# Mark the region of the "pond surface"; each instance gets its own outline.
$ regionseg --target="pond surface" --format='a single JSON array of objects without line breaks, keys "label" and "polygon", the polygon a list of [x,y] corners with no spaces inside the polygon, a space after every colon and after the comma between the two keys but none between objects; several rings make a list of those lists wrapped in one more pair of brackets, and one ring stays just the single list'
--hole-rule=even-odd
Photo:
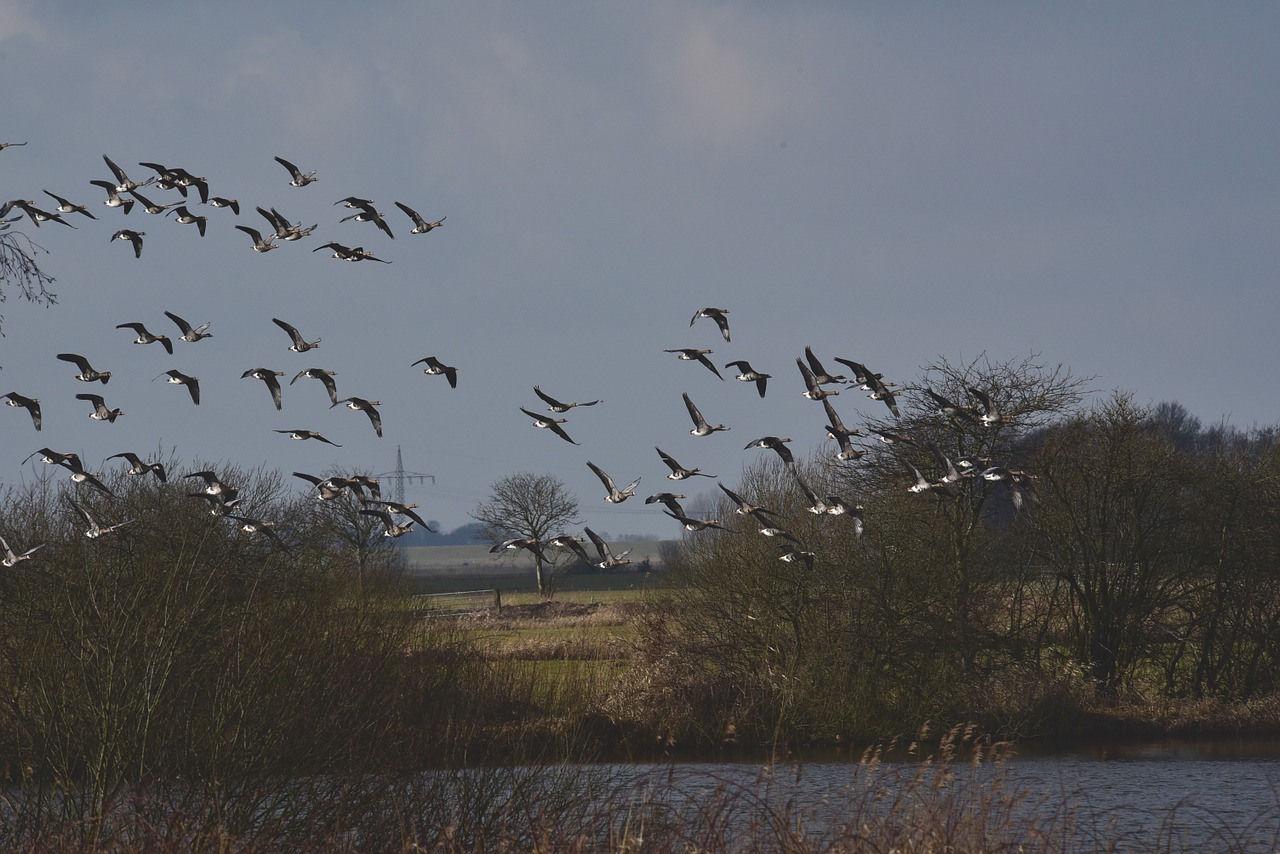
[{"label": "pond surface", "polygon": [[[1035,818],[1041,824],[1070,822],[1080,850],[1233,852],[1280,851],[1280,740],[1177,742],[1099,745],[1066,749],[1028,748],[1006,763],[973,766],[957,761],[954,780],[945,787],[960,805],[1009,804],[1010,815]],[[726,791],[753,792],[760,802],[805,810],[805,824],[818,834],[870,809],[902,809],[901,803],[889,795],[874,808],[865,794],[873,773],[876,786],[891,790],[910,786],[920,766],[917,760],[886,761],[872,772],[849,759],[816,758],[767,766],[757,762],[704,762],[651,765],[608,766],[615,782],[627,779],[639,790],[687,804],[707,803]],[[1004,800],[987,800],[994,791],[1012,796]]]}]

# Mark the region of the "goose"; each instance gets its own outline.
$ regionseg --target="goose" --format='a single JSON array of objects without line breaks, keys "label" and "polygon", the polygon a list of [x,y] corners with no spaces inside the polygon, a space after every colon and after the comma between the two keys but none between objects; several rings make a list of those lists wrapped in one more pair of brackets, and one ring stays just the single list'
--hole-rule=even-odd
[{"label": "goose", "polygon": [[107,457],[107,459],[122,458],[129,462],[131,467],[124,472],[126,476],[139,476],[151,473],[162,483],[167,483],[167,477],[164,465],[158,462],[152,463],[143,462],[134,452],[121,452]]},{"label": "goose", "polygon": [[712,478],[718,477],[717,476],[701,472],[700,468],[689,469],[682,466],[671,456],[659,448],[655,446],[655,449],[662,460],[672,471],[666,478],[673,480],[681,480],[697,476]]},{"label": "goose", "polygon": [[[853,384],[857,384],[862,391],[872,391],[874,383],[883,379],[883,374],[870,372],[865,365],[851,360],[835,357],[836,361],[848,367],[854,374]],[[891,387],[896,383],[881,383],[886,386]]]},{"label": "goose", "polygon": [[213,336],[206,331],[210,325],[210,322],[205,322],[197,327],[193,327],[185,320],[179,316],[166,310],[162,313],[177,325],[182,333],[181,340],[193,343]]},{"label": "goose", "polygon": [[23,146],[27,145],[27,141],[14,143],[15,142],[0,142],[0,151],[11,147]]},{"label": "goose", "polygon": [[989,394],[983,390],[970,386],[967,391],[982,403],[982,411],[977,420],[985,427],[995,427],[1000,425],[1004,419],[994,404]]},{"label": "goose", "polygon": [[386,264],[394,263],[388,260],[379,258],[361,247],[350,247],[334,242],[329,242],[313,249],[313,252],[328,249],[333,249],[331,258],[353,262],[371,260]]},{"label": "goose", "polygon": [[300,222],[296,225],[290,222],[284,215],[274,208],[266,209],[258,205],[255,210],[267,220],[274,230],[274,237],[283,240],[295,240],[302,236]]},{"label": "goose", "polygon": [[711,425],[705,420],[696,406],[689,397],[687,393],[681,393],[690,416],[695,426],[690,432],[692,435],[701,437],[710,435],[715,432],[729,430],[730,428],[722,424]]},{"label": "goose", "polygon": [[97,219],[97,217],[89,211],[85,205],[77,205],[64,198],[45,189],[42,191],[59,203],[57,211],[61,213],[79,213],[91,219]]},{"label": "goose", "polygon": [[438,220],[433,222],[428,222],[415,211],[402,203],[396,200],[395,205],[402,210],[415,224],[410,234],[421,234],[426,233],[442,225],[446,217],[442,217]]},{"label": "goose", "polygon": [[810,346],[805,346],[805,357],[810,370],[814,377],[814,381],[817,385],[821,385],[845,382],[847,377],[840,375],[831,375],[826,372],[825,369],[813,352]]},{"label": "goose", "polygon": [[684,361],[696,361],[702,364],[720,379],[724,379],[717,367],[706,356],[714,351],[708,349],[679,348],[675,349],[665,349],[664,352],[677,354],[677,359]]},{"label": "goose", "polygon": [[72,453],[61,453],[46,447],[34,452],[22,461],[23,465],[38,454],[42,463],[62,466],[73,472],[84,471],[79,455]]},{"label": "goose", "polygon": [[737,493],[722,484],[718,484],[721,490],[735,503],[736,507],[734,513],[737,515],[752,515],[758,511],[772,515],[778,515],[772,511],[760,506],[752,504],[744,499]]},{"label": "goose", "polygon": [[[381,499],[380,482],[372,476],[360,474],[351,474],[346,479],[355,493],[357,493],[364,501],[364,491],[368,491],[372,499]],[[425,523],[421,523],[428,530],[434,533]],[[410,506],[418,506],[415,504]]]},{"label": "goose", "polygon": [[854,448],[849,438],[855,435],[860,436],[864,434],[859,430],[846,428],[838,414],[828,400],[824,399],[822,402],[828,418],[828,437],[836,441],[840,450],[834,455],[834,459],[842,461],[859,459],[868,452]]},{"label": "goose", "polygon": [[608,569],[631,563],[626,557],[632,550],[628,549],[615,556],[610,549],[607,543],[588,527],[584,527],[584,532],[593,543],[601,559],[593,565],[599,568]]},{"label": "goose", "polygon": [[316,431],[301,429],[276,429],[274,432],[286,434],[292,439],[301,441],[303,440],[314,439],[338,447],[343,447],[328,439]]},{"label": "goose", "polygon": [[321,501],[330,501],[349,493],[352,483],[345,478],[335,477],[321,478],[307,473],[294,471],[291,475],[309,481],[317,490],[317,499]]},{"label": "goose", "polygon": [[352,196],[348,196],[333,203],[334,206],[341,205],[350,209],[359,209],[373,204],[373,200]]},{"label": "goose", "polygon": [[896,402],[896,397],[887,384],[885,384],[878,379],[874,379],[871,383],[873,389],[867,395],[870,399],[883,401],[890,411],[896,418],[900,416],[899,408]]},{"label": "goose", "polygon": [[560,548],[566,548],[572,551],[585,562],[590,563],[591,559],[582,544],[584,538],[567,534],[561,534],[546,541],[545,545]]},{"label": "goose", "polygon": [[133,199],[125,199],[116,190],[115,185],[110,182],[101,180],[94,180],[89,183],[102,187],[107,192],[107,199],[102,203],[109,207],[118,207],[123,208],[123,213],[128,214],[135,203]]},{"label": "goose", "polygon": [[88,417],[92,420],[105,421],[113,423],[117,418],[124,414],[120,408],[111,409],[106,406],[104,398],[99,395],[88,393],[80,393],[75,395],[76,399],[87,401],[93,406],[93,410]]},{"label": "goose", "polygon": [[178,184],[179,177],[176,171],[168,168],[161,164],[153,162],[139,162],[140,166],[151,169],[157,173],[154,183],[155,188],[166,190],[177,189],[185,199],[187,195],[187,188]]},{"label": "goose", "polygon": [[282,410],[282,391],[277,377],[284,376],[284,373],[261,367],[247,370],[241,375],[241,379],[250,378],[263,381],[269,389],[276,409]]},{"label": "goose", "polygon": [[810,504],[806,509],[810,512],[819,515],[825,514],[828,508],[824,500],[818,497],[816,493],[800,473],[797,469],[792,471],[798,486]]},{"label": "goose", "polygon": [[586,402],[562,402],[548,395],[542,391],[538,385],[534,385],[533,388],[536,395],[542,400],[548,404],[548,408],[554,413],[564,413],[575,407],[584,406],[593,406],[599,403],[599,399]]},{"label": "goose", "polygon": [[173,346],[171,340],[165,335],[152,335],[141,322],[128,322],[116,325],[117,329],[131,329],[138,335],[132,343],[142,345],[159,342],[170,356],[173,352]]},{"label": "goose", "polygon": [[135,258],[140,258],[143,245],[143,238],[147,232],[126,229],[122,229],[115,232],[110,239],[111,241],[120,240],[127,240],[132,244],[135,254]]},{"label": "goose", "polygon": [[996,482],[1003,482],[1009,490],[1011,499],[1016,510],[1021,510],[1027,502],[1038,503],[1039,497],[1035,482],[1035,476],[1020,470],[1012,470],[1004,467],[994,466],[984,470],[981,475],[984,480]]},{"label": "goose", "polygon": [[758,521],[762,521],[762,526],[757,530],[761,535],[791,542],[798,546],[803,545],[801,541],[794,534],[787,530],[768,523],[767,520],[760,520],[756,517]]},{"label": "goose", "polygon": [[458,368],[446,365],[434,356],[428,356],[413,363],[412,366],[424,363],[428,366],[422,370],[425,375],[445,375],[451,388],[456,388],[457,382],[457,376]]},{"label": "goose", "polygon": [[159,379],[160,376],[168,376],[167,384],[182,384],[186,386],[191,397],[194,405],[199,405],[199,400],[200,394],[198,377],[190,376],[183,373],[175,369],[171,369],[158,375],[155,379]]},{"label": "goose", "polygon": [[414,503],[407,504],[399,502],[388,501],[377,498],[361,499],[365,505],[375,504],[381,505],[389,512],[404,516],[412,520],[426,531],[436,533],[421,516],[413,511],[418,505]]},{"label": "goose", "polygon": [[755,382],[760,399],[765,397],[767,381],[772,375],[758,372],[745,360],[736,360],[725,364],[725,368],[736,367],[739,372],[734,379],[744,382]]},{"label": "goose", "polygon": [[98,473],[80,470],[72,472],[69,479],[74,483],[78,485],[86,484],[113,497],[116,497],[114,493],[97,478]]},{"label": "goose", "polygon": [[239,490],[237,486],[223,483],[212,469],[184,474],[182,478],[201,478],[206,483],[202,493],[213,496],[218,496],[226,502],[229,502],[236,498]]},{"label": "goose", "polygon": [[239,203],[237,199],[222,197],[210,197],[207,201],[208,204],[217,208],[230,208],[237,217],[240,212]]},{"label": "goose", "polygon": [[381,401],[372,401],[358,397],[351,397],[332,403],[330,409],[344,403],[347,409],[355,411],[363,411],[369,419],[375,431],[376,436],[381,438],[383,434],[381,418],[376,406],[381,405]]},{"label": "goose", "polygon": [[545,554],[541,551],[542,541],[535,537],[521,537],[506,539],[493,545],[490,550],[490,554],[508,550],[517,551],[523,549],[528,551],[540,560],[545,560]]},{"label": "goose", "polygon": [[723,337],[726,342],[730,341],[730,332],[728,322],[726,316],[730,310],[711,307],[706,307],[696,311],[690,322],[690,327],[692,327],[698,318],[709,318],[713,319],[719,328]]},{"label": "goose", "polygon": [[927,446],[944,472],[937,483],[944,485],[956,484],[964,477],[976,474],[972,469],[966,469],[965,474],[961,473],[947,456],[931,441]]},{"label": "goose", "polygon": [[336,395],[336,384],[332,377],[336,375],[335,371],[316,368],[309,368],[297,373],[290,382],[290,386],[299,379],[306,377],[320,380],[326,389],[332,405],[336,405],[338,402]]},{"label": "goose", "polygon": [[182,194],[185,199],[187,195],[187,188],[196,187],[202,203],[207,203],[209,199],[209,189],[207,179],[203,177],[197,176],[182,168],[178,167],[172,170],[175,186]]},{"label": "goose", "polygon": [[341,218],[340,222],[352,221],[361,222],[372,222],[390,238],[394,240],[394,234],[381,213],[374,209],[372,203],[367,201],[363,204],[355,205],[348,205],[348,207],[358,208],[358,212]]},{"label": "goose", "polygon": [[784,546],[782,552],[779,556],[779,560],[790,563],[803,562],[807,570],[813,570],[816,556],[814,551],[794,548],[790,546]]},{"label": "goose", "polygon": [[132,519],[127,519],[114,525],[103,527],[94,518],[84,507],[68,495],[66,499],[70,505],[82,518],[89,527],[84,533],[87,538],[95,539],[115,531],[133,521]]},{"label": "goose", "polygon": [[200,215],[193,214],[183,205],[167,212],[166,215],[170,213],[176,214],[175,220],[179,223],[184,224],[196,224],[200,235],[205,237],[207,221],[207,217]]},{"label": "goose", "polygon": [[35,430],[40,432],[42,425],[42,417],[39,399],[27,397],[16,392],[10,392],[4,395],[5,405],[13,407],[22,407],[28,410]]},{"label": "goose", "polygon": [[358,511],[361,515],[366,515],[380,519],[384,526],[383,537],[397,538],[414,530],[412,522],[403,525],[396,522],[389,512],[383,510],[363,508]]},{"label": "goose", "polygon": [[685,516],[685,512],[679,500],[687,498],[682,494],[676,494],[668,492],[660,492],[645,498],[645,504],[661,503],[674,513]]},{"label": "goose", "polygon": [[229,516],[238,506],[242,500],[238,498],[225,499],[219,495],[214,495],[202,492],[187,493],[186,497],[206,500],[210,506],[210,514],[214,516]]},{"label": "goose", "polygon": [[53,221],[74,229],[78,227],[63,219],[59,213],[45,211],[34,206],[34,202],[20,199],[13,201],[12,205],[21,208],[33,223],[38,227],[44,222]]},{"label": "goose", "polygon": [[279,248],[275,243],[276,235],[272,234],[265,238],[262,235],[258,230],[248,226],[237,224],[235,228],[249,235],[253,239],[253,244],[252,248],[255,252],[264,253],[274,249]]},{"label": "goose", "polygon": [[916,445],[915,439],[908,435],[899,433],[872,429],[871,432],[877,436],[878,441],[887,444],[901,444]]},{"label": "goose", "polygon": [[169,209],[174,208],[181,204],[180,202],[165,204],[158,204],[151,201],[139,193],[135,190],[128,191],[138,202],[142,204],[145,212],[154,215],[158,215],[166,213]]},{"label": "goose", "polygon": [[789,469],[795,471],[795,460],[790,450],[784,444],[791,442],[791,438],[782,438],[770,435],[765,435],[745,445],[743,450],[754,448],[765,448],[774,450]]},{"label": "goose", "polygon": [[276,523],[272,521],[253,518],[228,513],[223,515],[238,522],[238,530],[251,535],[256,534],[266,534],[276,545],[287,551],[289,547],[275,530]]},{"label": "goose", "polygon": [[576,445],[580,444],[571,438],[567,433],[560,425],[567,422],[568,419],[560,418],[553,418],[532,412],[520,406],[520,412],[533,419],[532,427],[543,428],[549,429],[563,440]]},{"label": "goose", "polygon": [[0,560],[0,565],[9,568],[16,566],[19,562],[29,559],[35,552],[44,547],[45,543],[41,543],[34,546],[19,554],[15,553],[4,538],[0,535],[0,545],[3,549],[5,554],[3,560]]},{"label": "goose", "polygon": [[972,422],[976,422],[976,417],[969,409],[960,406],[929,388],[924,388],[925,393],[937,404],[939,414]]},{"label": "goose", "polygon": [[615,504],[623,502],[629,497],[634,495],[641,478],[639,476],[623,490],[619,490],[611,477],[601,469],[590,461],[587,461],[587,465],[600,480],[608,491],[605,500]]},{"label": "goose", "polygon": [[305,352],[319,347],[321,339],[317,339],[309,342],[303,338],[295,327],[277,318],[273,318],[272,322],[282,329],[290,336],[292,343],[288,350],[291,352]]},{"label": "goose", "polygon": [[302,187],[317,181],[315,170],[309,172],[303,173],[297,166],[281,157],[277,156],[273,159],[287,169],[291,177],[290,185],[296,187]]},{"label": "goose", "polygon": [[802,374],[806,386],[806,390],[802,396],[811,400],[822,400],[827,397],[837,395],[839,391],[830,391],[822,389],[815,374],[811,370],[800,358],[796,358],[796,364]]},{"label": "goose", "polygon": [[723,527],[717,519],[696,519],[664,509],[663,513],[675,519],[680,522],[683,529],[690,532],[695,532],[709,529],[730,530]]},{"label": "goose", "polygon": [[120,194],[132,191],[148,185],[154,183],[156,179],[152,177],[140,183],[130,180],[124,171],[107,156],[103,155],[104,160],[116,179],[116,183],[114,186],[115,191]]},{"label": "goose", "polygon": [[922,472],[914,465],[911,462],[904,459],[902,462],[912,475],[914,481],[906,490],[914,494],[919,494],[940,489],[942,485],[937,483],[931,482],[923,476]]}]

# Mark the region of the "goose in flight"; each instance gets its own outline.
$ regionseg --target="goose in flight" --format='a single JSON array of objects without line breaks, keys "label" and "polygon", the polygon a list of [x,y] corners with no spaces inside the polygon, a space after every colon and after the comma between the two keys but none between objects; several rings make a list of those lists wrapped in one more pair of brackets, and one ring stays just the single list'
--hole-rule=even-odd
[{"label": "goose in flight", "polygon": [[110,182],[102,180],[94,180],[89,183],[102,187],[107,192],[107,197],[104,201],[103,204],[109,207],[118,207],[123,208],[123,214],[129,214],[135,202],[132,198],[127,199],[122,197],[117,191],[114,184]]},{"label": "goose in flight", "polygon": [[758,372],[745,360],[736,360],[725,364],[725,368],[734,367],[740,371],[734,379],[744,382],[755,382],[760,399],[765,397],[767,381],[772,375]]},{"label": "goose in flight", "polygon": [[318,180],[315,170],[303,173],[299,168],[289,161],[281,157],[277,156],[273,159],[287,169],[291,177],[290,185],[296,187],[303,187]]},{"label": "goose in flight", "polygon": [[4,538],[0,535],[0,545],[3,549],[5,557],[0,561],[0,565],[10,569],[15,566],[20,562],[24,560],[28,560],[35,552],[44,547],[45,543],[41,543],[34,546],[19,554],[15,553]]},{"label": "goose in flight", "polygon": [[676,494],[669,492],[660,492],[646,498],[644,504],[661,503],[672,512],[681,515],[686,515],[682,506],[679,501],[687,497],[682,494]]},{"label": "goose in flight", "polygon": [[810,512],[819,515],[826,514],[828,507],[824,500],[820,498],[797,469],[793,474],[800,490],[810,504],[806,509]]},{"label": "goose in flight", "polygon": [[313,341],[308,341],[303,338],[295,327],[284,321],[277,318],[272,318],[272,322],[282,329],[290,336],[292,343],[288,350],[292,352],[305,352],[319,347],[322,339],[317,339]]},{"label": "goose in flight", "polygon": [[717,476],[701,472],[700,468],[696,468],[689,469],[684,467],[670,455],[655,446],[655,449],[662,460],[672,471],[666,478],[673,480],[681,480],[697,476],[714,478]]},{"label": "goose in flight", "polygon": [[34,201],[19,199],[11,201],[10,205],[22,209],[37,228],[44,222],[53,221],[75,229],[77,227],[63,219],[59,213],[45,211],[34,206]]},{"label": "goose in flight", "polygon": [[241,379],[250,378],[263,381],[269,389],[276,409],[282,410],[282,391],[277,377],[284,376],[284,372],[278,372],[262,367],[248,370],[241,375]]},{"label": "goose in flight", "polygon": [[692,435],[701,437],[710,435],[715,432],[729,430],[730,428],[722,424],[710,425],[703,417],[699,410],[686,393],[682,393],[683,400],[695,427],[690,431]]},{"label": "goose in flight", "polygon": [[711,307],[706,307],[696,311],[690,322],[690,327],[692,327],[698,318],[709,318],[713,319],[719,328],[723,337],[726,342],[730,341],[730,332],[728,322],[726,316],[730,310]]},{"label": "goose in flight", "polygon": [[179,206],[181,202],[176,202],[168,204],[159,204],[151,201],[139,193],[135,190],[129,190],[129,194],[133,196],[138,202],[142,204],[145,212],[149,214],[156,215],[164,214],[171,209]]},{"label": "goose in flight", "polygon": [[135,254],[135,258],[140,258],[143,245],[143,238],[146,233],[139,231],[127,229],[122,229],[115,232],[112,236],[109,242],[117,240],[127,240],[132,244]]},{"label": "goose in flight", "polygon": [[796,358],[796,363],[804,379],[806,390],[802,396],[811,400],[822,400],[827,397],[837,395],[839,391],[829,391],[822,389],[815,374],[800,358]]},{"label": "goose in flight", "polygon": [[797,548],[790,546],[783,546],[782,552],[779,556],[779,560],[790,563],[803,563],[808,570],[813,570],[815,562],[815,552],[801,548]]},{"label": "goose in flight", "polygon": [[144,345],[159,342],[169,355],[173,355],[173,346],[171,340],[163,334],[157,335],[151,334],[142,322],[128,322],[116,325],[117,329],[132,329],[138,336],[134,339],[133,344]]},{"label": "goose in flight", "polygon": [[113,497],[118,497],[96,477],[99,473],[80,470],[78,471],[73,471],[69,479],[77,485],[86,484]]},{"label": "goose in flight", "polygon": [[321,381],[325,388],[333,406],[339,402],[336,396],[336,384],[332,377],[337,373],[331,370],[326,370],[318,368],[309,368],[297,373],[290,382],[290,386],[299,379],[303,377],[317,379]]},{"label": "goose in flight", "polygon": [[366,251],[362,246],[350,247],[334,242],[329,242],[315,248],[313,252],[329,249],[333,250],[331,258],[353,262],[371,260],[386,264],[394,263],[388,260],[379,258],[370,252]]},{"label": "goose in flight", "polygon": [[350,480],[340,477],[329,477],[323,478],[303,472],[295,472],[291,475],[306,480],[314,485],[317,491],[317,499],[321,501],[330,501],[345,495],[350,491],[352,484]]},{"label": "goose in flight", "polygon": [[160,374],[154,379],[159,379],[160,376],[168,376],[167,384],[182,384],[186,386],[190,395],[194,405],[199,405],[200,399],[199,378],[187,375],[175,369],[171,369]]},{"label": "goose in flight", "polygon": [[236,498],[239,490],[237,486],[224,483],[212,470],[204,470],[183,475],[184,478],[201,478],[205,483],[203,494],[218,496],[228,502]]},{"label": "goose in flight", "polygon": [[45,189],[43,192],[59,203],[56,210],[60,213],[79,213],[91,219],[97,219],[97,217],[87,210],[87,206],[75,204],[64,198]]},{"label": "goose in flight", "polygon": [[584,527],[584,532],[592,542],[596,549],[600,558],[594,565],[602,569],[608,569],[631,563],[626,557],[632,549],[625,550],[617,555],[613,554],[607,543],[588,527]]},{"label": "goose in flight", "polygon": [[240,212],[239,201],[236,199],[215,196],[208,199],[207,204],[217,208],[230,208],[237,217]]},{"label": "goose in flight", "polygon": [[279,247],[275,242],[277,236],[273,233],[265,238],[258,230],[248,226],[237,224],[235,228],[249,235],[253,241],[252,249],[256,252],[264,253]]},{"label": "goose in flight", "polygon": [[915,439],[908,435],[899,433],[872,429],[871,432],[877,436],[878,441],[887,444],[901,444],[916,445]]},{"label": "goose in flight", "polygon": [[372,202],[367,200],[361,200],[362,204],[351,204],[347,206],[357,209],[356,213],[341,218],[340,222],[352,221],[361,222],[372,222],[390,238],[394,240],[394,234],[381,213],[374,208]]},{"label": "goose in flight", "polygon": [[719,520],[715,519],[697,519],[681,514],[677,514],[664,508],[663,513],[680,522],[684,531],[695,532],[710,529],[715,529],[727,531],[729,530],[721,525]]},{"label": "goose in flight", "polygon": [[599,403],[599,399],[586,402],[562,402],[541,391],[540,387],[536,385],[533,388],[537,396],[542,400],[548,404],[548,408],[554,413],[560,414],[566,412],[575,407],[584,406],[593,406]]},{"label": "goose in flight", "polygon": [[415,210],[396,200],[395,205],[400,209],[414,222],[414,227],[410,233],[413,234],[421,234],[426,233],[442,225],[446,217],[441,217],[438,221],[430,222],[421,217]]},{"label": "goose in flight", "polygon": [[351,397],[332,403],[330,408],[343,404],[349,409],[355,411],[363,411],[369,419],[375,431],[376,436],[381,438],[383,434],[381,418],[376,406],[381,405],[381,401],[371,401],[358,397]]},{"label": "goose in flight", "polygon": [[316,431],[301,429],[277,429],[273,431],[279,433],[288,435],[291,439],[302,441],[303,440],[314,439],[338,447],[343,447],[328,439]]},{"label": "goose in flight", "polygon": [[219,495],[215,495],[204,492],[196,492],[194,493],[186,493],[186,497],[201,499],[208,502],[210,514],[216,517],[229,516],[237,509],[242,499],[234,497],[227,499]]},{"label": "goose in flight", "polygon": [[81,517],[89,527],[84,533],[87,538],[95,539],[115,531],[133,521],[131,518],[113,525],[105,526],[100,525],[88,511],[71,497],[67,495],[66,500],[70,505]]},{"label": "goose in flight", "polygon": [[388,511],[379,509],[362,508],[358,511],[360,514],[378,518],[384,525],[383,537],[397,538],[413,531],[413,521],[406,524],[399,524]]},{"label": "goose in flight", "polygon": [[42,425],[42,417],[39,399],[27,397],[16,392],[10,392],[4,395],[5,405],[13,407],[22,407],[28,410],[35,430],[40,432]]},{"label": "goose in flight", "polygon": [[822,402],[828,418],[827,433],[828,437],[836,441],[840,450],[834,455],[834,459],[842,461],[856,460],[866,455],[866,451],[854,448],[850,440],[851,435],[863,436],[862,431],[855,429],[851,430],[845,427],[840,417],[828,400],[824,399]]},{"label": "goose in flight", "polygon": [[981,402],[982,411],[977,420],[985,427],[995,427],[1002,423],[1003,418],[987,392],[974,387],[969,387],[967,391]]},{"label": "goose in flight", "polygon": [[764,448],[771,449],[776,452],[786,466],[793,471],[795,470],[795,462],[792,453],[785,445],[793,440],[789,438],[782,438],[770,435],[766,435],[747,444],[743,450],[754,448]]},{"label": "goose in flight", "polygon": [[939,414],[972,422],[976,422],[976,417],[969,409],[960,406],[929,388],[924,388],[925,393],[937,404]]},{"label": "goose in flight", "polygon": [[709,349],[678,348],[674,349],[665,349],[664,352],[677,354],[677,359],[684,361],[697,361],[703,365],[720,379],[724,379],[717,367],[706,357],[714,351]]},{"label": "goose in flight", "polygon": [[446,365],[434,356],[428,356],[413,363],[412,366],[425,363],[428,366],[422,370],[425,375],[445,375],[451,388],[456,388],[457,382],[457,376],[458,368]]},{"label": "goose in flight", "polygon": [[27,145],[27,140],[22,142],[0,142],[0,151],[11,147],[23,146]]},{"label": "goose in flight", "polygon": [[545,555],[541,550],[542,542],[534,537],[508,538],[493,545],[490,550],[490,554],[508,550],[517,551],[523,549],[528,551],[541,561],[545,559]]},{"label": "goose in flight", "polygon": [[191,213],[184,204],[166,212],[166,215],[171,214],[176,214],[175,220],[179,223],[184,224],[195,224],[201,237],[205,237],[207,222],[207,217]]},{"label": "goose in flight", "polygon": [[587,465],[601,481],[608,491],[605,500],[615,504],[623,502],[629,497],[634,495],[641,478],[638,477],[622,490],[618,489],[613,479],[601,469],[590,461],[587,461]]},{"label": "goose in flight", "polygon": [[205,322],[197,327],[193,327],[187,321],[175,314],[166,310],[163,313],[173,322],[177,325],[182,333],[181,340],[189,342],[195,342],[213,336],[206,331],[210,325],[210,322]]},{"label": "goose in flight", "polygon": [[39,456],[42,463],[62,466],[73,472],[84,471],[79,455],[75,453],[61,453],[46,447],[34,452],[22,461],[23,465],[34,457]]},{"label": "goose in flight", "polygon": [[104,161],[113,174],[116,180],[114,187],[115,191],[120,194],[126,193],[154,183],[156,179],[154,176],[140,183],[130,180],[125,172],[107,156],[103,155]]},{"label": "goose in flight", "polygon": [[805,358],[814,377],[814,382],[818,385],[838,383],[846,381],[846,377],[842,375],[832,375],[828,374],[818,358],[814,354],[810,346],[805,346]]},{"label": "goose in flight", "polygon": [[567,419],[561,418],[553,418],[535,413],[521,407],[520,411],[527,416],[533,419],[533,427],[549,429],[563,440],[576,445],[580,444],[571,438],[567,433],[560,425],[567,422]]},{"label": "goose in flight", "polygon": [[582,544],[584,538],[567,534],[561,534],[546,541],[545,545],[558,548],[566,548],[572,551],[585,562],[590,563],[591,559]]},{"label": "goose in flight", "polygon": [[995,482],[1003,482],[1009,490],[1011,500],[1016,510],[1021,510],[1027,502],[1038,503],[1040,499],[1035,484],[1035,476],[1020,470],[1013,470],[998,466],[993,466],[984,470],[981,475],[984,480]]},{"label": "goose in flight", "polygon": [[436,533],[421,516],[413,510],[419,506],[415,503],[406,504],[398,502],[383,500],[379,498],[362,498],[362,502],[366,505],[374,504],[381,505],[386,511],[404,516],[412,520],[423,529],[433,533]]},{"label": "goose in flight", "polygon": [[775,512],[761,506],[752,504],[744,499],[737,493],[722,484],[718,484],[721,490],[735,503],[736,508],[733,512],[737,515],[753,515],[758,512],[766,513],[772,515],[777,515]]},{"label": "goose in flight", "polygon": [[110,409],[106,406],[104,398],[99,395],[87,393],[80,393],[75,395],[76,399],[87,401],[93,406],[93,410],[88,417],[92,420],[105,421],[113,423],[116,419],[124,414],[121,408]]},{"label": "goose in flight", "polygon": [[273,521],[240,516],[226,512],[225,517],[239,522],[238,528],[240,531],[251,535],[256,534],[265,534],[277,545],[282,549],[288,550],[289,546],[280,536],[275,529],[277,523]]},{"label": "goose in flight", "polygon": [[164,465],[160,462],[150,463],[145,462],[133,452],[121,452],[107,457],[107,459],[122,458],[129,462],[131,467],[124,472],[126,476],[139,476],[151,473],[162,483],[167,483],[167,477]]}]

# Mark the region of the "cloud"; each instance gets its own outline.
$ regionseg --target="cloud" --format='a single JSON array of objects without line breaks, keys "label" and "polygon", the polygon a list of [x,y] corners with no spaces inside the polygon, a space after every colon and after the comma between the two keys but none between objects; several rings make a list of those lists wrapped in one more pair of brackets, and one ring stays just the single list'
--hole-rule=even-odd
[{"label": "cloud", "polygon": [[12,38],[24,36],[40,42],[45,38],[46,32],[43,26],[26,12],[26,4],[15,0],[0,0],[0,43]]}]

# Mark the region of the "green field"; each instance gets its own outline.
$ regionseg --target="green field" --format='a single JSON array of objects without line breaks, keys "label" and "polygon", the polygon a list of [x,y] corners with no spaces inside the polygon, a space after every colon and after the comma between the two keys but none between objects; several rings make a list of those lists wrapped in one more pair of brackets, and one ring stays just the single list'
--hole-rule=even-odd
[{"label": "green field", "polygon": [[[465,545],[461,546],[429,546],[409,547],[404,549],[408,571],[414,574],[477,576],[487,574],[510,575],[526,570],[532,575],[533,559],[526,551],[490,553],[487,545]],[[661,548],[664,541],[647,540],[609,543],[615,554],[629,548],[633,550],[628,557],[632,562],[631,567],[636,568],[647,559],[656,570],[661,564]],[[560,562],[567,563],[567,557]]]},{"label": "green field", "polygon": [[[411,573],[414,594],[430,594],[492,589],[499,589],[504,604],[527,604],[539,601],[532,567],[523,572],[508,564],[502,573],[491,572],[469,575],[457,573],[441,574]],[[605,572],[558,576],[555,598],[560,601],[584,603],[609,603],[641,600],[657,583],[656,573],[628,572]]]}]

